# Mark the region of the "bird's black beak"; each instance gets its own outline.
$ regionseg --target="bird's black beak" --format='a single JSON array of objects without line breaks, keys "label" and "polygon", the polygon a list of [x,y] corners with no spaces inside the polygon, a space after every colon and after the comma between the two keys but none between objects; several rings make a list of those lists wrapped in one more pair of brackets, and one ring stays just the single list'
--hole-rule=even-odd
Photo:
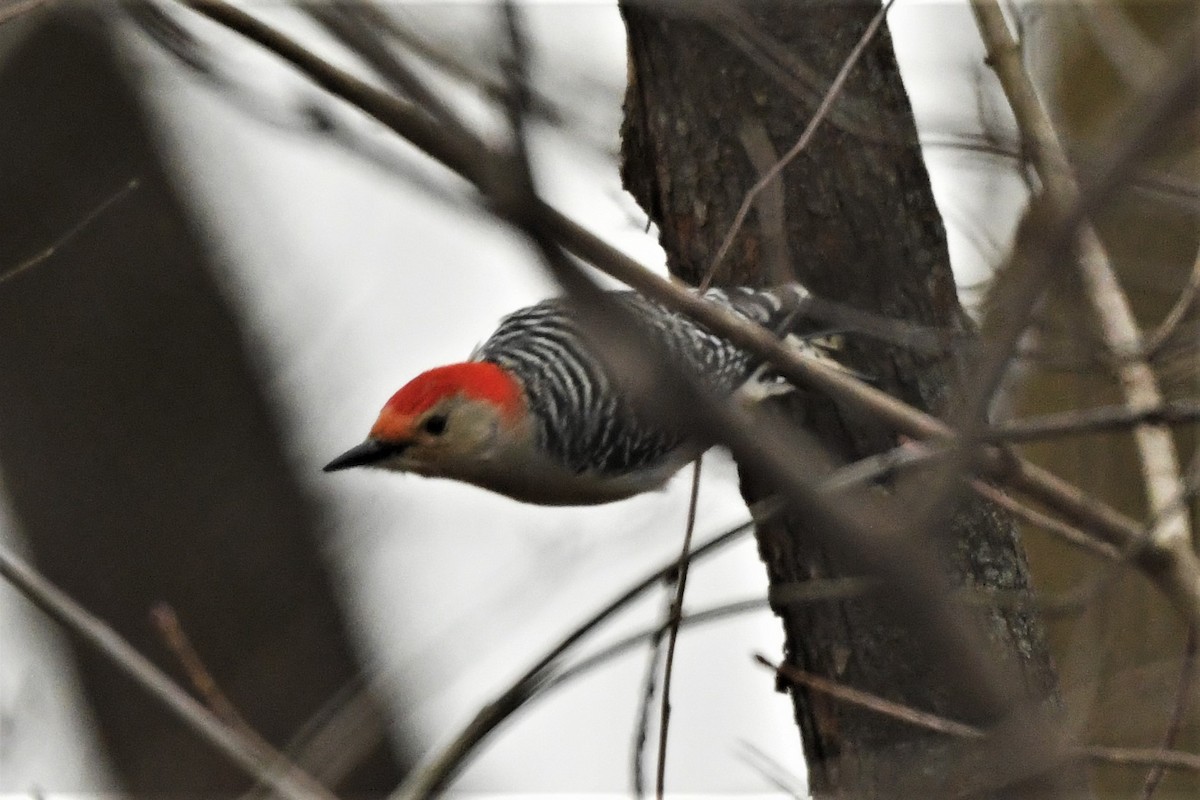
[{"label": "bird's black beak", "polygon": [[354,467],[375,464],[387,458],[401,454],[407,445],[381,442],[371,438],[359,445],[352,448],[331,461],[323,468],[323,472],[332,472]]}]

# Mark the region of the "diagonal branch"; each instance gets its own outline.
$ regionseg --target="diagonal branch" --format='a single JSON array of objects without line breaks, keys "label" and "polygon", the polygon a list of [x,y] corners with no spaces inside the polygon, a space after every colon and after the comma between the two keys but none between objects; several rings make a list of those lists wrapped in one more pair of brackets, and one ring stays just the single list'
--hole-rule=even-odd
[{"label": "diagonal branch", "polygon": [[746,195],[738,211],[700,284],[701,291],[705,290],[733,243],[758,195],[779,178],[782,172],[808,145],[820,125],[842,92],[852,70],[884,22],[887,14],[895,0],[887,0],[872,19],[826,92],[820,104],[797,141],[760,179]]},{"label": "diagonal branch", "polygon": [[357,0],[353,5],[337,3],[316,3],[305,6],[305,11],[333,35],[356,53],[397,92],[411,100],[415,105],[451,132],[454,137],[469,139],[475,136],[458,116],[401,57],[388,47],[380,29],[371,23],[386,16],[386,12],[372,6],[370,0]]},{"label": "diagonal branch", "polygon": [[5,550],[0,549],[0,575],[42,611],[99,652],[157,700],[170,709],[202,738],[248,774],[289,800],[337,800],[331,792],[257,736],[250,737],[237,727],[227,723],[189,695],[156,666],[102,621],[91,614],[33,569]]},{"label": "diagonal branch", "polygon": [[[833,680],[804,671],[785,663],[776,665],[762,655],[754,655],[756,662],[770,669],[785,680],[802,685],[840,700],[925,729],[960,738],[980,739],[987,735],[985,731],[973,726],[920,710],[854,688]],[[1133,766],[1147,766],[1194,771],[1200,771],[1200,756],[1184,752],[1161,749],[1122,748],[1093,745],[1078,745],[1072,748],[1074,753],[1089,759],[1106,763]]]},{"label": "diagonal branch", "polygon": [[1151,359],[1167,344],[1177,331],[1180,324],[1194,308],[1200,295],[1200,253],[1198,253],[1191,270],[1188,281],[1180,293],[1174,305],[1160,324],[1151,334],[1145,337],[1142,351],[1144,358]]},{"label": "diagonal branch", "polygon": [[53,242],[37,253],[11,268],[0,272],[0,284],[10,280],[24,272],[45,262],[56,254],[58,250],[67,244],[106,213],[112,207],[125,199],[140,186],[140,179],[134,177],[94,207],[75,224]]}]

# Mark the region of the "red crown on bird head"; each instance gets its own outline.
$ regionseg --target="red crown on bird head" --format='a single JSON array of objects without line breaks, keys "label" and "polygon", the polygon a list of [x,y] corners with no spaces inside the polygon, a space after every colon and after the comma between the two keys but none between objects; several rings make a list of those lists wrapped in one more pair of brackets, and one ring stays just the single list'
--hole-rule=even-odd
[{"label": "red crown on bird head", "polygon": [[524,398],[521,386],[509,372],[498,365],[487,362],[466,362],[438,367],[419,374],[400,389],[387,401],[370,433],[373,438],[385,440],[403,439],[411,434],[415,420],[444,398],[457,394],[493,403],[510,419],[524,411]]}]

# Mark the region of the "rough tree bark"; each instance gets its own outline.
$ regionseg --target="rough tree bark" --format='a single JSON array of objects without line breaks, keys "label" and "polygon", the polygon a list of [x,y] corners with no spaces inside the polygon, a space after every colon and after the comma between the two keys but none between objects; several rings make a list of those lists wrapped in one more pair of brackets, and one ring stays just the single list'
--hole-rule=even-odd
[{"label": "rough tree bark", "polygon": [[[772,161],[791,147],[879,6],[867,4],[757,1],[748,3],[622,6],[630,46],[630,77],[623,134],[623,182],[658,226],[671,273],[692,284],[700,282],[748,190]],[[856,67],[838,104],[802,156],[784,171],[782,195],[765,191],[715,277],[718,284],[764,284],[778,281],[782,265],[820,295],[889,317],[949,329],[967,325],[957,298],[942,223],[933,199],[910,108],[885,25]],[[935,656],[921,650],[884,609],[884,597],[777,608],[785,630],[787,660],[794,665],[914,707],[980,724],[939,690]],[[793,701],[814,793],[874,797],[924,796],[955,783],[952,742],[800,689],[793,691]],[[929,535],[943,544],[947,567],[959,585],[1024,592],[1028,587],[1027,567],[1013,524],[987,505],[970,500],[959,505],[947,530]],[[894,394],[923,409],[944,410],[953,364],[852,336],[848,344],[854,364]],[[1017,668],[1029,697],[1057,704],[1056,680],[1038,622],[1017,605],[989,610],[990,637]],[[855,575],[855,564],[839,563],[812,540],[796,519],[759,528],[758,543],[773,588],[816,577]],[[796,401],[788,411],[815,428],[838,458],[854,457],[895,445],[890,434],[818,402]],[[766,36],[806,74],[785,80],[763,65],[774,57],[756,36]],[[751,502],[764,492],[753,476],[743,474],[743,492]],[[1033,796],[1028,785],[996,791],[989,796]]]}]

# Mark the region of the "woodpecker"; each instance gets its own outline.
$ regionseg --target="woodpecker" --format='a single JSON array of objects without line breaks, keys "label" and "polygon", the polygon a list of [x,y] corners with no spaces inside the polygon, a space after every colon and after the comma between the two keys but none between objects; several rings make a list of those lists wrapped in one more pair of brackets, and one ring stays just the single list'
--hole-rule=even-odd
[{"label": "woodpecker", "polygon": [[[650,422],[623,394],[598,355],[591,350],[567,303],[559,297],[511,313],[466,362],[437,367],[415,377],[388,399],[365,441],[327,464],[325,472],[365,466],[467,482],[523,502],[545,505],[591,505],[615,501],[658,488],[708,446],[685,433]],[[698,374],[704,387],[718,395],[756,397],[778,393],[760,360],[692,320],[633,292],[615,291],[610,294],[677,359]],[[797,283],[766,290],[710,288],[703,297],[778,333],[801,332],[808,292]],[[812,335],[803,339],[789,338],[808,355],[830,361],[830,343]]]}]

